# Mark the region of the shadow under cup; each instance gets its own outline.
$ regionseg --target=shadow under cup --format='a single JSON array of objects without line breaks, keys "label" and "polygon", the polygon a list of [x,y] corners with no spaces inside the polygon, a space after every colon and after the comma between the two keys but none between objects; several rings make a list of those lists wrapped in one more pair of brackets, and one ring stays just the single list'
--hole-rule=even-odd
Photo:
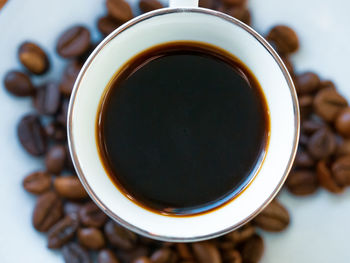
[{"label": "shadow under cup", "polygon": [[[281,60],[263,38],[250,28],[232,17],[210,10],[198,8],[188,9],[162,9],[137,17],[116,30],[99,45],[86,62],[76,82],[71,99],[68,116],[68,139],[73,162],[79,177],[90,196],[105,213],[122,225],[140,234],[156,239],[168,241],[188,241],[203,240],[224,234],[248,222],[272,200],[284,182],[292,164],[297,146],[299,130],[299,115],[296,95],[292,81]],[[245,190],[224,205],[207,213],[186,217],[171,217],[151,212],[137,205],[118,190],[107,175],[99,157],[95,126],[101,98],[106,88],[117,70],[133,57],[144,50],[157,45],[174,41],[195,41],[207,43],[222,48],[240,59],[253,73],[263,89],[270,113],[270,139],[264,162],[257,174]]]}]

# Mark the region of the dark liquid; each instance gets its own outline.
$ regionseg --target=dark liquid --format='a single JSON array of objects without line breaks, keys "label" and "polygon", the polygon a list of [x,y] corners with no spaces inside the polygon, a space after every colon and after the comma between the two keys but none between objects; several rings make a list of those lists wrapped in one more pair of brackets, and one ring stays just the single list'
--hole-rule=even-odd
[{"label": "dark liquid", "polygon": [[144,207],[157,212],[178,215],[187,215],[203,212],[214,208],[228,201],[246,186],[258,168],[263,158],[268,140],[269,124],[268,110],[264,96],[258,82],[246,66],[230,55],[215,47],[195,42],[175,42],[154,47],[132,58],[112,81],[101,103],[97,126],[100,155],[106,170],[119,189],[135,202]]}]

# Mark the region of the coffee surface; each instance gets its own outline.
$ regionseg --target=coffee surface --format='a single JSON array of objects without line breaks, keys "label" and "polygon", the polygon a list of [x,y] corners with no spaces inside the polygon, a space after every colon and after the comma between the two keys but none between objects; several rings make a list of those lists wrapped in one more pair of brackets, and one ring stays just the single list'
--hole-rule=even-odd
[{"label": "coffee surface", "polygon": [[214,208],[229,200],[247,185],[263,158],[268,139],[269,125],[268,111],[265,98],[259,85],[252,73],[236,58],[215,47],[200,43],[186,42],[177,42],[157,46],[145,51],[131,59],[122,70],[118,72],[110,84],[101,103],[97,126],[99,148],[102,161],[107,172],[118,188],[137,203],[147,208],[163,213],[183,215],[203,212]]}]

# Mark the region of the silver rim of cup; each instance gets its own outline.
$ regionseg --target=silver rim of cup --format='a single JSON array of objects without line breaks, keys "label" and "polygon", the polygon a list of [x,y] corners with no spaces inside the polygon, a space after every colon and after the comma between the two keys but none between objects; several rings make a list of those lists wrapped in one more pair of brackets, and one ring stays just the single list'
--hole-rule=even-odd
[{"label": "silver rim of cup", "polygon": [[[203,8],[165,8],[153,11],[134,18],[117,29],[104,39],[88,58],[79,74],[73,89],[68,109],[67,124],[68,144],[73,163],[78,176],[85,189],[93,201],[110,217],[122,226],[139,234],[147,237],[163,241],[174,242],[191,242],[204,240],[220,236],[232,231],[242,226],[251,220],[265,208],[275,197],[283,185],[288,175],[293,163],[296,153],[299,139],[300,123],[299,106],[296,91],[291,77],[282,60],[276,52],[265,39],[249,26],[230,16],[220,12]],[[186,238],[182,238],[167,236],[159,236],[137,227],[122,219],[104,204],[95,193],[88,183],[85,177],[77,157],[72,134],[72,113],[77,93],[82,79],[93,60],[106,45],[114,38],[124,31],[136,24],[153,17],[177,12],[200,13],[216,16],[226,20],[242,28],[254,37],[270,54],[279,66],[289,86],[293,102],[295,123],[293,149],[288,164],[278,185],[267,200],[248,217],[236,224],[230,227],[208,235]]]}]

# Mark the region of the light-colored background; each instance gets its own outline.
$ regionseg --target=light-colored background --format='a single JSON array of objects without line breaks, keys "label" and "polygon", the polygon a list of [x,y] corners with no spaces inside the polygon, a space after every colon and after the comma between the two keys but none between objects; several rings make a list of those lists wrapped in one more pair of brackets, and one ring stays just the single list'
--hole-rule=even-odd
[{"label": "light-colored background", "polygon": [[[94,37],[98,37],[95,24],[96,19],[105,12],[103,1],[91,0],[25,0],[10,0],[0,12],[0,166],[1,170],[0,193],[0,262],[5,263],[31,262],[40,263],[54,263],[63,262],[61,255],[46,249],[46,237],[38,233],[31,227],[31,215],[35,199],[21,189],[21,179],[29,172],[41,167],[41,161],[31,157],[21,149],[16,136],[16,125],[20,117],[31,110],[31,102],[26,99],[18,99],[8,95],[2,86],[3,76],[7,70],[20,67],[16,57],[17,45],[25,40],[33,40],[41,44],[50,54],[54,70],[45,78],[59,79],[65,62],[57,57],[53,57],[55,41],[59,33],[72,24],[81,23],[88,26],[95,33]],[[333,79],[342,93],[350,99],[350,87],[348,79],[350,74],[349,64],[350,56],[350,19],[349,14],[350,2],[343,0],[293,0],[249,0],[253,15],[254,27],[263,34],[275,23],[284,23],[293,26],[299,34],[302,46],[300,51],[293,58],[299,71],[313,69],[323,77]],[[334,196],[322,190],[313,196],[306,198],[294,197],[283,191],[280,198],[292,213],[292,223],[288,230],[279,234],[264,234],[266,249],[262,263],[327,263],[331,262],[344,263],[350,262],[349,238],[350,234],[350,190],[339,196]],[[134,5],[136,0],[130,0]]]}]

